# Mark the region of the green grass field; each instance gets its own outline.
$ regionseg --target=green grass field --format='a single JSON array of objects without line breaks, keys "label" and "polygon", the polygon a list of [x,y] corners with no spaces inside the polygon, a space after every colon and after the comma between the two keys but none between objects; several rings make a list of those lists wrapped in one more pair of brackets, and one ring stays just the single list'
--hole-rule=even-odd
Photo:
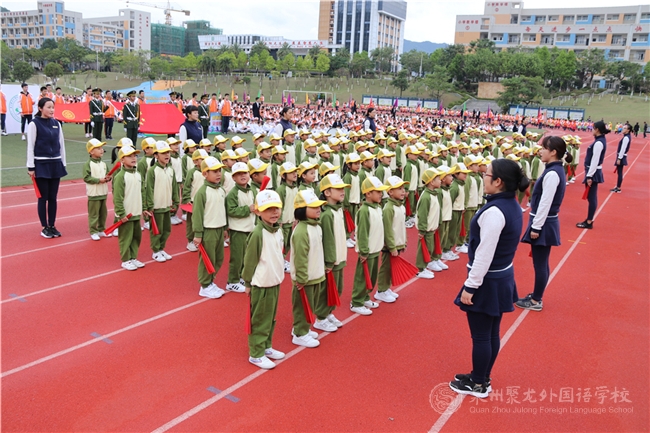
[{"label": "green grass field", "polygon": [[640,97],[618,96],[620,102],[616,103],[617,95],[605,95],[601,98],[595,96],[588,105],[589,98],[586,94],[584,98],[578,97],[577,101],[573,100],[568,101],[561,104],[557,98],[552,100],[545,100],[543,105],[572,108],[582,108],[586,110],[586,117],[590,117],[594,121],[603,119],[607,122],[622,122],[629,121],[633,126],[637,121],[642,126],[644,121],[650,121],[650,101],[646,102],[644,98]]}]

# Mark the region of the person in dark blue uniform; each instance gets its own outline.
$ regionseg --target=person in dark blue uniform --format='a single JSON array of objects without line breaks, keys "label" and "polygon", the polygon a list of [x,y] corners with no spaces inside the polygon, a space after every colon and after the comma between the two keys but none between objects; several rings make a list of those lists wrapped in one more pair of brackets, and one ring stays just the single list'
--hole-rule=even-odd
[{"label": "person in dark blue uniform", "polygon": [[631,140],[631,124],[625,124],[623,128],[623,132],[624,136],[620,141],[618,145],[617,154],[615,164],[617,175],[617,183],[616,187],[609,191],[617,193],[621,193],[621,188],[623,179],[623,175],[624,167],[628,165],[627,160],[627,154],[630,148]]},{"label": "person in dark blue uniform", "polygon": [[468,277],[454,302],[460,309],[466,313],[473,343],[472,356],[473,368],[471,374],[457,374],[454,381],[449,384],[451,389],[461,394],[467,394],[480,398],[485,398],[491,390],[491,372],[500,348],[500,324],[503,313],[514,311],[513,304],[518,298],[514,275],[513,260],[518,246],[522,228],[522,212],[515,198],[516,191],[525,191],[530,182],[516,162],[506,159],[499,159],[492,162],[484,176],[484,191],[486,195],[486,203],[475,215],[470,224],[470,234],[468,250]]},{"label": "person in dark blue uniform", "polygon": [[546,136],[541,143],[542,148],[539,152],[542,162],[546,164],[545,170],[536,183],[530,200],[531,206],[529,223],[521,242],[531,244],[532,257],[535,275],[534,291],[515,303],[518,308],[541,311],[543,307],[542,298],[549,279],[550,271],[549,262],[551,247],[560,245],[560,226],[558,216],[565,192],[566,180],[562,162],[563,156],[568,165],[574,160],[567,150],[567,145],[561,137],[555,136]]},{"label": "person in dark blue uniform", "polygon": [[189,105],[184,109],[184,113],[187,119],[180,125],[178,134],[179,140],[183,143],[189,139],[193,140],[195,143],[199,143],[203,138],[203,129],[199,121],[199,108],[193,105]]},{"label": "person in dark blue uniform", "polygon": [[585,221],[576,224],[577,228],[593,229],[593,221],[598,203],[597,193],[599,184],[604,182],[604,178],[602,170],[602,165],[606,150],[607,143],[605,135],[611,132],[606,126],[603,120],[594,123],[593,128],[593,133],[595,140],[587,149],[585,160],[585,170],[586,176],[583,182],[588,188],[588,215]]}]

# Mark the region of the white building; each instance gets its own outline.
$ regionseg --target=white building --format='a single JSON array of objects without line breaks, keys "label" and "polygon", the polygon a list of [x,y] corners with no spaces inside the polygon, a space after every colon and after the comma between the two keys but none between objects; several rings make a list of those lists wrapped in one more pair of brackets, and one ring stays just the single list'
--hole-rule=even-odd
[{"label": "white building", "polygon": [[144,50],[149,51],[151,48],[151,13],[130,9],[119,9],[119,16],[109,17],[90,18],[83,20],[83,45],[95,51],[105,52],[126,49],[130,51],[139,50]]},{"label": "white building", "polygon": [[249,54],[252,47],[259,42],[263,42],[272,52],[282,48],[285,43],[289,45],[290,50],[296,55],[306,55],[309,49],[314,47],[318,47],[322,49],[333,50],[341,46],[330,43],[328,40],[289,40],[279,36],[266,36],[246,34],[240,35],[199,35],[198,37],[201,50],[215,49],[236,44],[245,52]]}]

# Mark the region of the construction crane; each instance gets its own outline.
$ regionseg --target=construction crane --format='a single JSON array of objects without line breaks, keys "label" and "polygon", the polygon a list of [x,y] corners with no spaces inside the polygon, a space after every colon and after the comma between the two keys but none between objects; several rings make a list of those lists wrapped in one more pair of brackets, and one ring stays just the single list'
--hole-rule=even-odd
[{"label": "construction crane", "polygon": [[156,4],[141,2],[137,2],[126,0],[127,6],[130,4],[155,8],[160,9],[164,9],[165,15],[165,24],[171,26],[172,24],[172,19],[171,12],[182,12],[187,16],[191,15],[189,10],[175,9],[171,7],[171,4],[168,0],[166,8]]}]

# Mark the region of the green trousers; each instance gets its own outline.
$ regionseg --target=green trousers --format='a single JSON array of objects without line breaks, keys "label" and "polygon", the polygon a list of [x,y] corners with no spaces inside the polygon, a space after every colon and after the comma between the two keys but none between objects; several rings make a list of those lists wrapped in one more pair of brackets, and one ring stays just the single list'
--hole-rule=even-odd
[{"label": "green trousers", "polygon": [[470,227],[471,221],[476,213],[478,209],[466,209],[464,214],[463,223],[465,227],[466,236],[462,239],[462,243],[464,243],[468,242],[470,233]]},{"label": "green trousers", "polygon": [[193,241],[194,237],[194,233],[192,221],[192,213],[187,212],[189,213],[186,213],[186,238],[188,242],[189,243]]},{"label": "green trousers", "polygon": [[153,252],[156,253],[165,249],[166,243],[171,233],[171,226],[170,213],[167,211],[158,212],[154,211],[154,217],[160,234],[155,235],[153,231],[153,224],[150,225],[150,245]]},{"label": "green trousers", "polygon": [[[371,290],[367,290],[363,263],[357,258],[357,266],[355,272],[353,284],[353,290],[351,303],[353,307],[363,306],[366,301],[370,300],[370,295]],[[372,287],[374,287],[377,281],[379,260],[379,253],[372,254],[368,257],[367,261]]]},{"label": "green trousers", "polygon": [[[306,320],[301,298],[299,291],[294,283],[292,293],[293,317],[293,331],[296,336],[300,337],[307,334],[311,325]],[[306,285],[304,288],[312,313],[314,310],[314,295],[319,289],[321,285],[325,284],[325,280],[323,282],[311,285]]]},{"label": "green trousers", "polygon": [[449,232],[448,230],[449,237],[449,241],[450,249],[455,246],[460,245],[460,232],[462,215],[463,211],[459,211],[453,210],[452,213],[452,218],[449,225]]},{"label": "green trousers", "polygon": [[122,263],[123,262],[129,261],[137,258],[142,236],[142,231],[140,225],[140,219],[136,220],[130,220],[120,226],[118,232],[118,241]]},{"label": "green trousers", "polygon": [[450,250],[449,239],[449,229],[450,221],[441,221],[438,229],[439,231],[441,248],[443,252]]},{"label": "green trousers", "polygon": [[272,339],[276,322],[276,318],[280,287],[279,285],[274,287],[264,288],[253,286],[249,295],[249,299],[251,310],[251,332],[248,336],[249,356],[253,358],[262,358],[265,354],[265,350],[272,347]]},{"label": "green trousers", "polygon": [[199,257],[198,270],[198,280],[202,287],[204,288],[210,285],[216,276],[224,260],[224,227],[220,228],[204,228],[202,240],[202,244],[215,270],[215,273],[208,273],[203,261],[202,257]]},{"label": "green trousers", "polygon": [[[336,307],[328,305],[327,286],[327,278],[321,285],[321,287],[316,290],[314,294],[314,300],[315,308],[314,313],[319,320],[324,320],[327,316],[333,312]],[[339,298],[342,294],[343,288],[343,273],[344,265],[340,269],[331,271],[333,275],[339,296]]]},{"label": "green trousers", "polygon": [[229,266],[228,283],[237,283],[240,281],[243,268],[243,263],[246,247],[247,239],[250,233],[246,232],[241,232],[233,230],[230,230],[230,247],[230,259]]},{"label": "green trousers", "polygon": [[105,230],[105,226],[107,217],[107,209],[106,198],[99,200],[88,200],[88,211],[89,227],[89,231],[91,235]]},{"label": "green trousers", "polygon": [[[425,269],[428,264],[429,263],[424,260],[424,256],[422,250],[422,245],[418,238],[418,247],[416,257],[416,264],[417,268],[421,271]],[[432,259],[435,246],[435,232],[426,232],[424,236],[425,241],[428,252]]]},{"label": "green trousers", "polygon": [[392,284],[392,274],[391,259],[391,255],[390,251],[382,251],[381,256],[381,263],[378,274],[377,292],[384,292],[390,288]]},{"label": "green trousers", "polygon": [[415,196],[416,192],[414,191],[408,191],[407,200],[409,200],[410,209],[411,211],[411,215],[406,215],[406,218],[413,216],[415,216],[417,201]]},{"label": "green trousers", "polygon": [[[351,203],[347,205],[346,205],[344,209],[348,211],[353,221],[356,221],[356,215],[360,205]],[[348,228],[346,223],[346,239],[349,239],[354,232],[355,231],[348,231]]]},{"label": "green trousers", "polygon": [[[93,137],[94,138],[100,141],[102,140],[103,122],[99,122],[95,121],[94,124],[92,131]],[[134,146],[136,142],[134,140]]]},{"label": "green trousers", "polygon": [[136,145],[138,136],[138,126],[131,128],[126,127],[126,134],[127,138],[131,139],[134,145]]},{"label": "green trousers", "polygon": [[283,249],[285,258],[289,256],[290,250],[290,240],[292,232],[292,229],[293,223],[286,223],[282,225],[282,227],[284,242]]}]

